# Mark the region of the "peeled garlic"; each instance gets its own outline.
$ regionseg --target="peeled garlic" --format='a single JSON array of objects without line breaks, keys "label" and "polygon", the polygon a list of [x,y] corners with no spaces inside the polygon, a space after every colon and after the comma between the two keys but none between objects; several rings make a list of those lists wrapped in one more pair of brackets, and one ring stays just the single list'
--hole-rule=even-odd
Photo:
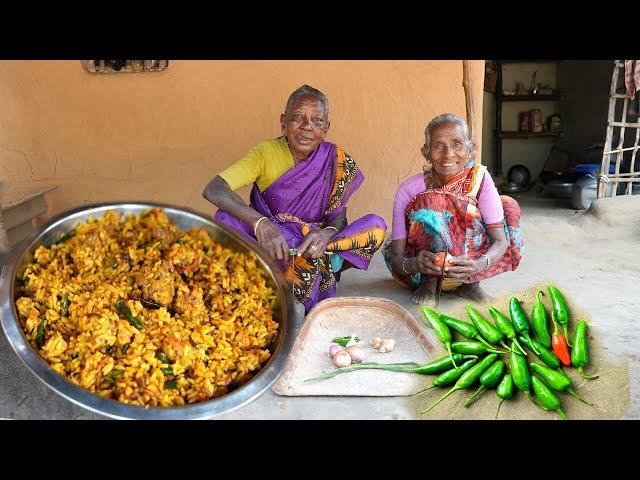
[{"label": "peeled garlic", "polygon": [[333,357],[333,362],[335,366],[339,368],[346,367],[350,365],[352,361],[350,354],[345,350],[339,350]]},{"label": "peeled garlic", "polygon": [[393,351],[395,347],[395,343],[396,343],[394,339],[384,339],[380,348],[379,347],[379,352],[382,353],[387,353]]},{"label": "peeled garlic", "polygon": [[382,345],[382,340],[380,337],[376,337],[371,340],[371,346],[375,349],[379,349]]}]

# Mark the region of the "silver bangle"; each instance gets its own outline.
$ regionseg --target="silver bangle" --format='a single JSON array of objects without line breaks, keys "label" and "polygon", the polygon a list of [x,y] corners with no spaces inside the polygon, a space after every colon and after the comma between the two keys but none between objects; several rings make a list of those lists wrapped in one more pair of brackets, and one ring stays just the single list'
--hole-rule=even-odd
[{"label": "silver bangle", "polygon": [[338,232],[339,234],[339,230],[335,227],[330,225],[323,228],[325,229],[330,228],[335,230],[337,234]]},{"label": "silver bangle", "polygon": [[483,256],[486,258],[486,265],[483,271],[488,269],[490,267],[491,261],[489,257],[485,254],[480,255]]},{"label": "silver bangle", "polygon": [[257,228],[260,222],[265,219],[268,219],[268,217],[264,216],[259,219],[258,219],[254,225],[254,235],[257,239]]},{"label": "silver bangle", "polygon": [[411,257],[406,257],[402,260],[401,265],[401,267],[404,273],[408,275],[412,275],[411,274],[406,268],[406,263],[410,258]]}]

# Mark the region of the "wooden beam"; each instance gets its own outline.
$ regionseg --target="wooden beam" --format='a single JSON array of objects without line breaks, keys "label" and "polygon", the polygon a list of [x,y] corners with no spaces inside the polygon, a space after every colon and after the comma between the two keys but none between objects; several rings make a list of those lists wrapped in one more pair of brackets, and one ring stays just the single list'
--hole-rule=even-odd
[{"label": "wooden beam", "polygon": [[475,121],[474,123],[475,113],[473,91],[473,83],[470,71],[470,65],[469,60],[463,60],[463,79],[462,83],[464,90],[465,96],[466,112],[467,122],[469,129],[469,135],[471,139],[475,144]]}]

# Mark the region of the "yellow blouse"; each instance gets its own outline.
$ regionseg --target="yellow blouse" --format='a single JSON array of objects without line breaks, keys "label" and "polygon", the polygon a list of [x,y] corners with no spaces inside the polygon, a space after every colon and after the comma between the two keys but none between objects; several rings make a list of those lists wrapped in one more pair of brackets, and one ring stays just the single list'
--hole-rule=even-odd
[{"label": "yellow blouse", "polygon": [[284,137],[263,141],[254,147],[242,158],[218,174],[230,185],[231,190],[235,191],[242,187],[256,183],[261,193],[287,171],[295,165],[288,143]]}]

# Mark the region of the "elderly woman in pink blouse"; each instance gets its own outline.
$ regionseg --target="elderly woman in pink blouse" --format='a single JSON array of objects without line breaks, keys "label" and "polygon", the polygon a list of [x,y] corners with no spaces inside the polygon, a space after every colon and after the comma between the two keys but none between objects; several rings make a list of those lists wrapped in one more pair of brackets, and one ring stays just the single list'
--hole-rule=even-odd
[{"label": "elderly woman in pink blouse", "polygon": [[425,143],[421,151],[427,162],[424,172],[411,177],[401,184],[396,194],[393,215],[392,235],[382,248],[387,266],[396,280],[413,290],[412,301],[418,304],[431,304],[435,298],[436,281],[442,270],[440,252],[446,251],[450,256],[445,266],[444,291],[454,291],[461,296],[482,302],[488,298],[480,286],[480,281],[507,271],[516,269],[520,261],[522,243],[519,205],[513,198],[499,195],[487,169],[470,158],[473,145],[466,122],[453,114],[443,114],[434,118],[425,129]]}]

